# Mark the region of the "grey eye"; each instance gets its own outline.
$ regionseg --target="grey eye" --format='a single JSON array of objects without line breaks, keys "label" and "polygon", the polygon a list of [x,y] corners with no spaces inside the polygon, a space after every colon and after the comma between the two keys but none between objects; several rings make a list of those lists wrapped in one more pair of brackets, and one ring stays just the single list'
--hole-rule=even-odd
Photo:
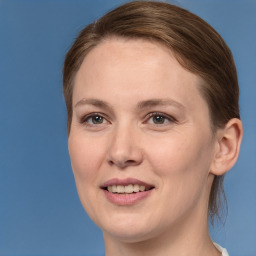
[{"label": "grey eye", "polygon": [[92,123],[95,124],[102,124],[104,120],[104,118],[100,116],[93,116],[90,118]]},{"label": "grey eye", "polygon": [[166,119],[165,117],[158,115],[152,117],[152,121],[156,124],[161,124],[165,123]]}]

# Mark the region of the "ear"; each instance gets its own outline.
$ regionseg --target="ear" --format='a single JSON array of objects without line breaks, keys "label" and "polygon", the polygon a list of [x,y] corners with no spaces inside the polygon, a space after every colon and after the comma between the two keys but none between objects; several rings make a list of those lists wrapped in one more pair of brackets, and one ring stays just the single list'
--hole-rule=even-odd
[{"label": "ear", "polygon": [[210,172],[211,173],[218,176],[222,175],[232,168],[236,162],[239,154],[243,133],[242,121],[236,118],[233,118],[227,123],[223,129],[219,129],[216,134],[216,149]]}]

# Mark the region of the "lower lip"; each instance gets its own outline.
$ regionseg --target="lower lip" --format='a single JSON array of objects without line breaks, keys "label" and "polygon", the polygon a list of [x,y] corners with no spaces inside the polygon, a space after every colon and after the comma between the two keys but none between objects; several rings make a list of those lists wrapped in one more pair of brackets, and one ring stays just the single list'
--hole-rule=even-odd
[{"label": "lower lip", "polygon": [[110,202],[117,205],[123,206],[127,205],[131,205],[135,204],[144,199],[148,197],[151,193],[153,189],[152,188],[151,190],[140,192],[128,194],[115,194],[110,192],[106,190],[103,190],[105,195]]}]

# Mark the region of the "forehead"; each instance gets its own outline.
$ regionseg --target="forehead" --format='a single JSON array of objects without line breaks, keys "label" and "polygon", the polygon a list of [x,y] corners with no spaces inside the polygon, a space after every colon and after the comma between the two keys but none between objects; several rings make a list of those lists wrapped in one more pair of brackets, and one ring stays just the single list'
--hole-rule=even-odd
[{"label": "forehead", "polygon": [[73,98],[75,103],[80,97],[95,97],[98,93],[103,99],[114,94],[121,99],[135,100],[138,98],[164,98],[168,95],[186,103],[190,103],[194,101],[198,101],[198,97],[201,97],[199,87],[202,82],[200,77],[183,68],[176,59],[170,49],[158,43],[145,40],[133,39],[111,38],[102,42],[88,53],[83,62],[76,76]]},{"label": "forehead", "polygon": [[[104,40],[98,45],[89,52],[85,58],[82,65],[88,67],[88,63],[91,68],[98,69],[104,67],[105,70],[108,66],[110,69],[114,67],[109,65],[121,65],[131,64],[131,68],[132,66],[137,69],[140,68],[142,72],[142,70],[147,68],[154,64],[168,60],[175,59],[172,51],[165,46],[155,41],[151,41],[143,39],[131,39],[116,37],[108,38]],[[167,62],[164,64],[172,64]]]}]

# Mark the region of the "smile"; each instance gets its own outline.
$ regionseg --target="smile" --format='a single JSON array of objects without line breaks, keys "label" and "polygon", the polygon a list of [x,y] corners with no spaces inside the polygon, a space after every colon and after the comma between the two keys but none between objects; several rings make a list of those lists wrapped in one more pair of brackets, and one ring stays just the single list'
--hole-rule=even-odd
[{"label": "smile", "polygon": [[151,188],[150,187],[146,189],[146,186],[137,184],[130,184],[125,186],[121,185],[113,185],[109,186],[106,188],[109,192],[113,193],[122,194],[128,194],[141,192],[150,190]]},{"label": "smile", "polygon": [[153,189],[155,188],[154,186],[141,181],[136,179],[131,178],[123,179],[119,179],[115,178],[110,180],[103,184],[102,188],[107,199],[112,203],[116,205],[131,205],[135,204],[143,199],[149,197]]}]

